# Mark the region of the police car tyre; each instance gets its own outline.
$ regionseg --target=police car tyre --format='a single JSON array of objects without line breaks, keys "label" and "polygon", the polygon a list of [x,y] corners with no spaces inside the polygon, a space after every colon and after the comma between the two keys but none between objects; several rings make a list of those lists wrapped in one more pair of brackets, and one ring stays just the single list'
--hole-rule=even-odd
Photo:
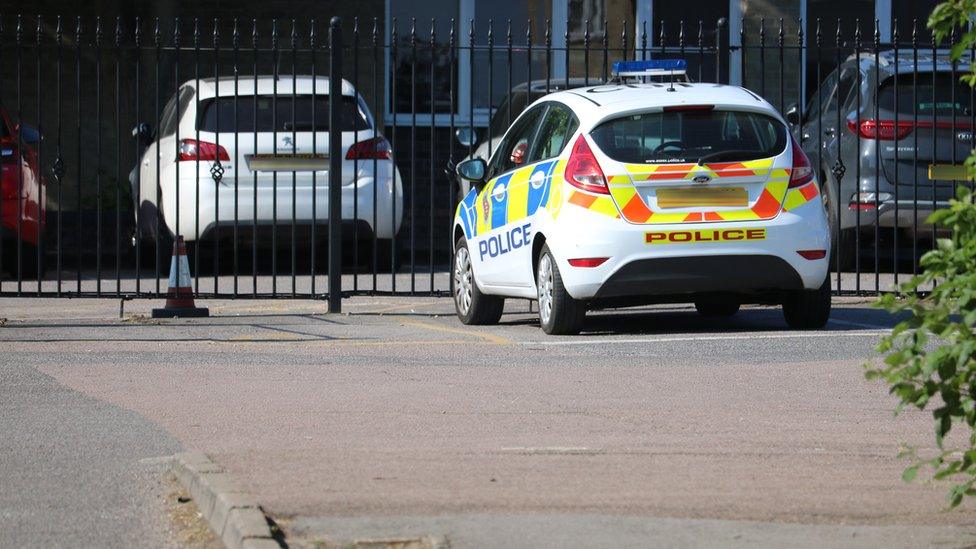
[{"label": "police car tyre", "polygon": [[708,317],[729,317],[735,315],[738,311],[740,307],[740,303],[729,301],[695,301],[695,308],[701,316]]},{"label": "police car tyre", "polygon": [[480,291],[475,281],[470,253],[466,240],[463,236],[456,243],[451,276],[451,290],[457,315],[461,322],[466,325],[486,325],[497,324],[501,317],[504,306],[504,298],[485,294]]},{"label": "police car tyre", "polygon": [[826,325],[831,311],[831,293],[829,275],[819,289],[813,290],[797,290],[788,295],[783,304],[783,311],[786,322],[792,329],[819,329]]},{"label": "police car tyre", "polygon": [[574,299],[565,288],[556,262],[547,245],[543,245],[537,268],[537,287],[539,306],[540,325],[544,332],[550,335],[574,335],[580,332],[585,319],[586,309],[585,302]]}]

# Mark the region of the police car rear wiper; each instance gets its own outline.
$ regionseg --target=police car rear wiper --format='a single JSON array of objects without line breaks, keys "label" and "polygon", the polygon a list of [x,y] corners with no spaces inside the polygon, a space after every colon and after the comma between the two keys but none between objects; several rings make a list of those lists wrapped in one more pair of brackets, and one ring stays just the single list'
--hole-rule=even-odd
[{"label": "police car rear wiper", "polygon": [[720,160],[727,157],[730,157],[734,158],[745,155],[751,155],[757,153],[757,151],[751,150],[725,150],[704,155],[697,160],[697,165],[702,166],[705,162],[710,161]]}]

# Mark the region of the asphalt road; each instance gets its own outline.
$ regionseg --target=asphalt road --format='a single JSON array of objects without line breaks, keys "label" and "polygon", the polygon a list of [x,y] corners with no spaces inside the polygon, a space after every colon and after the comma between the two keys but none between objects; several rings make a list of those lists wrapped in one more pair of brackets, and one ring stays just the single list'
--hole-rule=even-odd
[{"label": "asphalt road", "polygon": [[18,353],[15,357],[5,352],[0,357],[0,520],[0,547],[125,547],[146,546],[165,547],[173,544],[166,513],[165,457],[178,451],[180,444],[158,426],[135,413],[79,393],[60,384],[37,369],[38,364],[49,361],[80,360],[77,356],[69,358],[54,353],[43,357],[29,353]]},{"label": "asphalt road", "polygon": [[[892,417],[893,402],[883,386],[864,380],[861,364],[874,356],[873,346],[894,320],[860,302],[839,302],[827,331],[788,332],[778,309],[750,308],[727,320],[703,319],[687,306],[592,314],[581,337],[551,338],[541,333],[526,302],[510,302],[501,326],[473,328],[459,326],[447,299],[355,298],[345,304],[346,315],[323,315],[325,303],[306,301],[213,301],[211,319],[156,322],[143,316],[154,303],[130,302],[126,321],[117,320],[117,301],[6,300],[3,315],[11,319],[0,331],[3,372],[17,364],[52,377],[63,391],[76,391],[147,426],[160,425],[182,448],[205,451],[236,476],[284,529],[290,543],[438,535],[456,547],[511,546],[745,546],[966,546],[976,543],[974,507],[944,513],[945,483],[901,482],[900,443],[932,449],[931,420],[924,412]],[[122,440],[134,455],[141,442]]]}]

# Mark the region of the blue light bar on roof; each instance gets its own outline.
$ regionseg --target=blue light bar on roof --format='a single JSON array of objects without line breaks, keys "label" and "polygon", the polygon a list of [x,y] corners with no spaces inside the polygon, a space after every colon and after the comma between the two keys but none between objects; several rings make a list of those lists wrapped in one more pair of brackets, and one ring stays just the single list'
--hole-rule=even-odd
[{"label": "blue light bar on roof", "polygon": [[677,74],[685,74],[687,65],[685,59],[658,59],[654,60],[646,60],[620,61],[614,62],[612,70],[613,76],[622,77],[657,76]]}]

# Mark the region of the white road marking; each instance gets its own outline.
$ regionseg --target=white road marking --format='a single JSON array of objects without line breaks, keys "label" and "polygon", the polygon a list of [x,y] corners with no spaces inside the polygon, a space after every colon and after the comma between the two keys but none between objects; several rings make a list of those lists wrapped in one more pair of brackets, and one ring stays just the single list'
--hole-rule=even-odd
[{"label": "white road marking", "polygon": [[890,330],[884,330],[832,331],[789,333],[757,333],[746,335],[707,336],[690,336],[657,338],[601,339],[579,339],[560,341],[534,341],[518,342],[521,345],[558,346],[587,345],[627,344],[637,344],[706,341],[725,341],[763,339],[825,338],[832,337],[876,337],[890,334]]}]

